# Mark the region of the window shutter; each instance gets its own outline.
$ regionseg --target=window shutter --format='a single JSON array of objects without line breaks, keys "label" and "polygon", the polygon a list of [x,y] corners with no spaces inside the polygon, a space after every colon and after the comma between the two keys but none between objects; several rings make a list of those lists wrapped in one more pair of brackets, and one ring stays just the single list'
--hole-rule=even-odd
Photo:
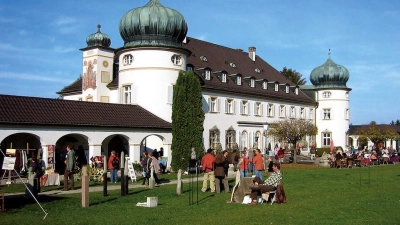
[{"label": "window shutter", "polygon": [[225,99],[225,113],[228,113],[228,101],[229,100]]},{"label": "window shutter", "polygon": [[167,95],[167,102],[168,104],[172,104],[173,102],[173,86],[168,86]]},{"label": "window shutter", "polygon": [[208,112],[211,112],[211,99],[212,98],[208,97]]},{"label": "window shutter", "polygon": [[131,104],[137,104],[138,99],[137,96],[137,88],[139,88],[135,85],[132,85],[131,88]]},{"label": "window shutter", "polygon": [[257,110],[257,104],[255,101],[253,104],[253,109],[254,115],[257,115],[258,111]]},{"label": "window shutter", "polygon": [[217,102],[217,112],[220,112],[220,103],[221,105],[220,100],[218,97]]},{"label": "window shutter", "polygon": [[334,118],[334,113],[333,109],[330,109],[330,120],[333,120]]},{"label": "window shutter", "polygon": [[264,104],[260,103],[260,116],[263,116],[263,105]]},{"label": "window shutter", "polygon": [[241,101],[240,104],[240,113],[242,116],[243,112],[243,101]]},{"label": "window shutter", "polygon": [[235,114],[236,112],[236,107],[235,100],[232,100],[232,113]]}]

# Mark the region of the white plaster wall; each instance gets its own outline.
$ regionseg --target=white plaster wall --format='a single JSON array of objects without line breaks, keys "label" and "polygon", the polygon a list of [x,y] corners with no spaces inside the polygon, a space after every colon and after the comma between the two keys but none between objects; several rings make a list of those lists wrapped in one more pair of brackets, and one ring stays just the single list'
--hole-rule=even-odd
[{"label": "white plaster wall", "polygon": [[[140,49],[123,53],[120,57],[119,77],[120,99],[122,98],[122,86],[127,85],[132,85],[132,103],[137,104],[165,120],[171,122],[172,109],[171,104],[167,102],[168,98],[168,87],[174,85],[179,74],[179,71],[185,69],[186,61],[186,56],[182,53],[171,50],[140,50]],[[182,56],[182,62],[180,66],[177,66],[172,63],[171,58],[174,54],[178,54]],[[131,65],[123,66],[123,57],[127,54],[133,54],[133,61]]]},{"label": "white plaster wall", "polygon": [[[346,96],[347,90],[342,90],[318,90],[318,99],[319,105],[316,116],[317,120],[318,134],[316,137],[317,147],[322,147],[322,132],[327,131],[331,131],[332,135],[331,137],[334,142],[334,146],[341,146],[344,150],[346,147],[346,133],[349,128],[349,119],[346,119],[345,109],[349,109],[349,98]],[[323,120],[323,109],[331,109],[331,120]],[[326,91],[331,91],[331,98],[323,98],[322,93]]]},{"label": "white plaster wall", "polygon": [[[244,147],[253,147],[255,139],[255,134],[259,131],[262,135],[264,130],[264,125],[240,124],[239,126],[238,121],[243,121],[263,123],[272,123],[278,120],[286,119],[291,114],[289,114],[291,106],[294,106],[296,110],[296,117],[300,119],[300,108],[305,108],[306,118],[309,118],[309,109],[314,107],[313,106],[297,104],[291,104],[254,98],[244,98],[241,96],[229,95],[225,95],[217,93],[203,92],[203,109],[205,112],[205,116],[203,136],[204,145],[207,150],[209,147],[209,131],[216,125],[220,132],[220,141],[223,149],[225,149],[226,144],[225,135],[226,131],[232,126],[236,131],[236,141],[239,146]],[[209,107],[208,104],[208,98],[211,96],[220,99],[219,113],[212,113],[208,112]],[[235,99],[235,114],[225,114],[225,99]],[[257,144],[260,149],[264,149],[270,141],[272,146],[275,144],[272,137],[268,137],[268,141],[265,137],[260,137]],[[240,103],[243,99],[249,102],[249,107],[250,111],[249,115],[240,115]],[[262,102],[263,106],[263,116],[254,116],[254,102]],[[267,117],[267,105],[271,103],[274,104],[274,117]],[[248,135],[247,141],[247,146],[240,146],[244,142],[240,140],[240,135],[243,131],[247,131]],[[286,117],[279,117],[279,105],[286,105]]]}]

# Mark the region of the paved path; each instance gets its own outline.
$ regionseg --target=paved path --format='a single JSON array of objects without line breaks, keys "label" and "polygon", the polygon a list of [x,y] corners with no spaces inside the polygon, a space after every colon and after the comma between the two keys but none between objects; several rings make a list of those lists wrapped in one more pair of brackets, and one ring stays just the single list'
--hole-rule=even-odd
[{"label": "paved path", "polygon": [[[37,195],[48,195],[69,194],[74,194],[81,193],[81,189],[79,188],[80,189],[64,191],[60,190],[51,190],[42,192]],[[131,182],[129,179],[129,189],[138,188],[143,188],[147,186],[143,185],[142,186],[142,182]],[[110,184],[106,187],[108,191],[113,190],[121,190],[121,184],[120,182],[116,184]],[[170,185],[177,184],[177,180],[173,180],[163,181],[161,178],[161,183],[160,187],[156,187],[158,188],[162,187],[164,185]],[[89,192],[101,192],[103,191],[103,187],[104,186],[100,185],[99,186],[89,187]],[[182,182],[185,183],[189,183],[191,179],[190,179],[189,175],[182,175]],[[14,196],[25,195],[25,193],[5,193],[5,196]],[[235,174],[232,170],[228,174],[228,178],[235,178]],[[198,179],[198,181],[203,181],[203,174],[199,174]],[[193,179],[194,183],[197,179],[196,176],[193,176]]]}]

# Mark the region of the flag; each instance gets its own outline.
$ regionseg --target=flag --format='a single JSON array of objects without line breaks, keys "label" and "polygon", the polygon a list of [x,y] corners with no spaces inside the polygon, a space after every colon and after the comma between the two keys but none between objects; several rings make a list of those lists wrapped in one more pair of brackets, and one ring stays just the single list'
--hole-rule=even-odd
[{"label": "flag", "polygon": [[330,141],[330,152],[332,153],[334,149],[334,143],[332,138]]}]

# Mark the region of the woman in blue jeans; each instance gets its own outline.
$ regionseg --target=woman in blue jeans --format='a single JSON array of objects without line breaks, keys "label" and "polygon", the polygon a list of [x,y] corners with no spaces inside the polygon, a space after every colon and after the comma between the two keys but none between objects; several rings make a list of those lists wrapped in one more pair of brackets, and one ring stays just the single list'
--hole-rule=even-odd
[{"label": "woman in blue jeans", "polygon": [[239,160],[238,164],[240,171],[241,177],[247,177],[248,175],[248,170],[249,160],[246,156],[246,151],[242,151],[241,154],[241,156]]}]

